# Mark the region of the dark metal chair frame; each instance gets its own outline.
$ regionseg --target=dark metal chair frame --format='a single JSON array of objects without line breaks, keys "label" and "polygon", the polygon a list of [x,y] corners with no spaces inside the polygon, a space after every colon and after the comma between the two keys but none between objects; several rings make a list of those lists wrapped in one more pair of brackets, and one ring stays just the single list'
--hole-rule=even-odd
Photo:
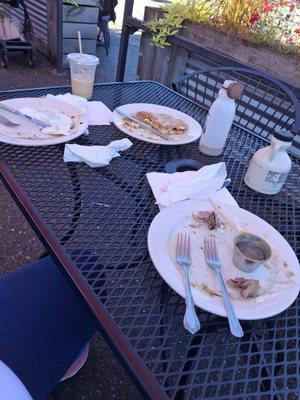
[{"label": "dark metal chair frame", "polygon": [[172,81],[172,86],[175,91],[204,107],[209,108],[215,98],[225,79],[237,80],[243,83],[245,87],[243,95],[236,100],[237,108],[235,123],[240,126],[268,140],[274,130],[278,128],[290,129],[295,135],[300,135],[300,104],[294,93],[283,83],[269,75],[253,69],[234,67],[216,67],[195,71],[184,75]]}]

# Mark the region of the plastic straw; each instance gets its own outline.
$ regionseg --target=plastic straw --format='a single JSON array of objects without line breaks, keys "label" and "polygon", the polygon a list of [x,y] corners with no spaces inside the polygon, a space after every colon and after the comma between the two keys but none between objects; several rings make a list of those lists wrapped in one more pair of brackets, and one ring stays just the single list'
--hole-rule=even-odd
[{"label": "plastic straw", "polygon": [[82,44],[81,36],[81,32],[79,31],[78,30],[78,35],[79,49],[81,56],[83,55]]}]

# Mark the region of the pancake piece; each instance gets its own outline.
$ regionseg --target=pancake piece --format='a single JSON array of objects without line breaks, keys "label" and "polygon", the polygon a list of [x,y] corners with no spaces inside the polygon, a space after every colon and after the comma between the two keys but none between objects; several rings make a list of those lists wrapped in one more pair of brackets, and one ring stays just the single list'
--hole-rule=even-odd
[{"label": "pancake piece", "polygon": [[183,121],[167,114],[161,113],[155,113],[144,111],[140,111],[133,115],[137,119],[147,124],[153,128],[165,134],[170,135],[185,134],[188,129],[188,125]]}]

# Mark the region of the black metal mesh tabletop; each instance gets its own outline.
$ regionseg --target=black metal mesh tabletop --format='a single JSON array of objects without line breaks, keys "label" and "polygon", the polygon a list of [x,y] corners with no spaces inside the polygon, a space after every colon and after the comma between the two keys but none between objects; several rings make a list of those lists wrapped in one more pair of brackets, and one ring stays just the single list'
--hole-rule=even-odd
[{"label": "black metal mesh tabletop", "polygon": [[[245,334],[241,340],[230,335],[227,319],[196,309],[203,329],[193,336],[183,329],[182,322],[185,307],[184,300],[166,286],[152,264],[147,251],[147,230],[158,210],[146,178],[146,172],[163,171],[166,163],[174,158],[194,158],[204,165],[224,160],[232,183],[229,189],[239,205],[269,222],[286,238],[299,258],[300,252],[300,232],[299,161],[295,158],[293,168],[282,191],[276,196],[259,195],[244,185],[243,178],[249,159],[256,149],[266,144],[264,140],[238,127],[233,127],[225,152],[219,159],[200,155],[197,142],[183,146],[157,146],[132,139],[135,144],[107,167],[93,169],[84,164],[67,164],[63,162],[63,145],[35,148],[27,148],[0,144],[0,154],[11,175],[3,178],[7,185],[14,192],[14,182],[18,183],[37,214],[46,225],[46,230],[40,233],[47,243],[47,231],[55,235],[87,284],[84,295],[90,291],[118,328],[112,332],[106,319],[98,315],[101,328],[148,398],[193,399],[245,399],[249,400],[298,399],[300,390],[300,304],[299,299],[287,310],[275,317],[260,321],[242,322]],[[202,122],[206,112],[195,104],[158,84],[150,82],[98,85],[94,92],[94,98],[103,101],[111,110],[122,104],[136,102],[146,102],[159,104],[180,110]],[[106,144],[125,135],[113,126],[90,127],[90,134],[75,141],[83,145]],[[48,93],[57,94],[67,92],[67,88],[5,92],[0,93],[0,100],[16,97],[38,96]],[[128,354],[136,355],[131,360]]]}]

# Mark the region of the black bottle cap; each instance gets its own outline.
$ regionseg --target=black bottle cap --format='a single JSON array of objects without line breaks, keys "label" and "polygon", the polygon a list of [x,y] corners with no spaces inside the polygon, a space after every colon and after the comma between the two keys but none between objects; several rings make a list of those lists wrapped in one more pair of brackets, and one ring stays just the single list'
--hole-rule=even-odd
[{"label": "black bottle cap", "polygon": [[274,138],[275,138],[281,141],[288,142],[292,142],[294,137],[294,136],[290,131],[282,129],[277,129],[273,134]]}]

